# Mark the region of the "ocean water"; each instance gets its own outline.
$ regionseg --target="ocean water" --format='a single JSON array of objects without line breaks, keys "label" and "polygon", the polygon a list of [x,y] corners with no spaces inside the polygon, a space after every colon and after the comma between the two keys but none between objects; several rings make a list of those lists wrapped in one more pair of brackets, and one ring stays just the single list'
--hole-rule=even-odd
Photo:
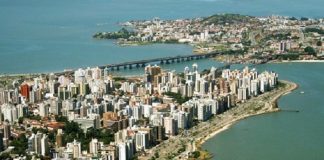
[{"label": "ocean water", "polygon": [[[307,159],[316,160],[322,160],[324,156],[324,105],[323,101],[324,89],[324,84],[323,82],[324,76],[321,71],[324,67],[324,63],[290,63],[286,64],[269,64],[258,66],[258,70],[273,70],[279,73],[281,79],[289,80],[299,84],[299,88],[293,92],[280,98],[279,101],[279,107],[284,110],[297,110],[300,112],[285,112],[285,111],[257,116],[248,118],[235,124],[229,129],[208,140],[202,147],[212,153],[215,160],[274,160],[288,160],[286,159],[303,160]],[[304,94],[301,93],[303,90]]]},{"label": "ocean water", "polygon": [[[28,0],[24,1],[18,0],[0,0],[0,74],[61,71],[65,69],[99,65],[164,56],[192,54],[192,48],[187,45],[168,45],[164,44],[143,46],[122,47],[114,44],[114,41],[104,40],[95,40],[90,36],[99,31],[113,31],[119,28],[118,23],[135,19],[150,19],[156,17],[167,19],[185,18],[206,16],[218,13],[238,13],[258,16],[279,15],[301,17],[312,17],[317,18],[324,17],[323,0],[220,0],[82,0]],[[299,84],[300,88],[294,92],[281,98],[279,102],[280,107],[286,109],[298,109],[300,113],[283,112],[268,114],[249,118],[238,123],[205,143],[202,147],[213,153],[215,159],[228,160],[291,159],[302,160],[306,159],[317,160],[324,159],[324,104],[323,99],[324,91],[323,75],[324,63],[289,63],[285,64],[267,64],[258,66],[258,70],[274,70],[280,74],[280,78],[290,80]],[[223,65],[217,61],[201,60],[162,66],[167,69],[182,71],[184,66],[190,66],[194,63],[198,63],[200,69]],[[122,75],[133,75],[143,73],[143,69],[135,69],[116,73]],[[304,94],[299,93],[304,90]]]}]

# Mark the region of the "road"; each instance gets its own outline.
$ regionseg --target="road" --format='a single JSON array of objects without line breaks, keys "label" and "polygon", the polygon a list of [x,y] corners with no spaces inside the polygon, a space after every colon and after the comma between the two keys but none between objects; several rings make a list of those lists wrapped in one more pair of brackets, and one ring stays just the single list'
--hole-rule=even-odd
[{"label": "road", "polygon": [[[185,155],[194,148],[191,147],[192,141],[195,146],[194,149],[199,148],[202,143],[213,136],[220,130],[226,128],[240,120],[246,118],[250,116],[262,114],[271,112],[280,111],[276,106],[276,102],[279,97],[297,88],[297,85],[294,83],[286,81],[280,81],[285,84],[284,86],[274,89],[257,97],[254,97],[244,103],[239,104],[235,107],[230,109],[224,113],[216,116],[205,122],[200,123],[189,130],[187,135],[180,135],[172,137],[152,149],[148,150],[147,155],[139,157],[139,159],[149,159],[153,157],[156,152],[160,155],[158,159],[189,159]],[[186,150],[183,152],[178,153],[178,151],[185,146]]]}]

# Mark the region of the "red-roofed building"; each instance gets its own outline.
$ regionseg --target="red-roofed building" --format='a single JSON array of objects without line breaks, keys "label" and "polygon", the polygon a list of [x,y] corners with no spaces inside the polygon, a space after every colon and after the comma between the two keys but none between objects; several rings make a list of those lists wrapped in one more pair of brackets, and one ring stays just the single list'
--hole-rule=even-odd
[{"label": "red-roofed building", "polygon": [[22,86],[21,84],[20,91],[21,95],[25,97],[28,101],[29,100],[29,96],[30,88],[28,84],[23,84]]}]

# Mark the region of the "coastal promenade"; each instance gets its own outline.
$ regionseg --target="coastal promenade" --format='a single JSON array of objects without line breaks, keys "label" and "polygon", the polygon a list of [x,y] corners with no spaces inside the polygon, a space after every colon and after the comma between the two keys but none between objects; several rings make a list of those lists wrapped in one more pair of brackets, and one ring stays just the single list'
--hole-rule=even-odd
[{"label": "coastal promenade", "polygon": [[[219,133],[225,130],[240,120],[244,119],[248,117],[267,113],[280,111],[277,105],[277,100],[282,96],[287,94],[296,89],[298,85],[292,82],[280,80],[280,85],[275,89],[269,92],[263,94],[257,97],[254,97],[244,103],[238,104],[236,107],[232,108],[224,113],[213,117],[213,118],[208,121],[200,123],[196,126],[188,130],[186,134],[181,134],[177,136],[171,138],[163,142],[159,145],[151,149],[146,156],[139,157],[142,159],[150,159],[156,153],[160,154],[158,159],[188,159],[187,156],[188,153],[194,151],[200,151],[202,145],[205,141]],[[206,158],[218,155],[210,155],[205,153],[201,155],[200,159]],[[181,151],[181,148],[185,146],[185,152]]]}]

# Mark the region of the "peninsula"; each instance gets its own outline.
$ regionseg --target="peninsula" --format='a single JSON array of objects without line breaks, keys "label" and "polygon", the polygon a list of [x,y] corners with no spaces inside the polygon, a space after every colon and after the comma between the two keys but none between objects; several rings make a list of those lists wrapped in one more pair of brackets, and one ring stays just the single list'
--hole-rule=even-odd
[{"label": "peninsula", "polygon": [[324,30],[324,23],[323,19],[312,19],[303,17],[299,19],[292,17],[275,16],[265,17],[257,17],[234,14],[219,14],[201,18],[168,20],[161,20],[157,18],[150,20],[130,21],[122,24],[123,28],[117,32],[98,32],[92,36],[97,39],[117,39],[117,43],[121,45],[138,45],[158,43],[186,43],[194,46],[194,52],[199,53],[207,53],[215,51],[227,52],[226,56],[222,55],[218,56],[216,60],[225,61],[230,61],[234,63],[259,63],[288,60],[316,60],[323,59],[324,53],[324,46],[323,42]]},{"label": "peninsula", "polygon": [[[281,80],[279,86],[275,89],[269,92],[258,97],[255,97],[249,100],[245,103],[239,104],[234,108],[231,109],[220,115],[215,116],[206,122],[200,123],[196,126],[192,128],[184,134],[179,135],[168,140],[155,147],[146,155],[141,157],[141,159],[150,159],[150,157],[154,157],[154,153],[159,153],[159,157],[155,159],[165,159],[162,157],[166,157],[169,159],[176,157],[176,159],[209,159],[217,155],[211,155],[206,151],[201,149],[201,146],[205,141],[219,133],[227,129],[232,125],[241,120],[249,117],[267,113],[276,112],[281,111],[277,104],[277,100],[283,95],[287,94],[296,89],[298,85],[292,82]],[[188,153],[190,155],[188,158]]]},{"label": "peninsula", "polygon": [[183,72],[167,71],[156,65],[146,65],[143,74],[135,77],[115,77],[110,75],[109,71],[98,67],[81,69],[60,74],[21,75],[0,77],[0,98],[1,112],[0,125],[3,129],[1,148],[0,159],[17,157],[30,159],[39,157],[43,159],[56,158],[66,159],[73,158],[91,159],[95,158],[128,160],[133,159],[201,159],[213,156],[199,149],[202,142],[218,132],[239,120],[257,114],[278,111],[276,100],[282,95],[297,87],[294,83],[278,80],[278,73],[265,71],[260,73],[255,69],[248,68],[232,70],[225,68],[217,68],[213,67],[199,72],[197,63],[191,67],[185,67]]}]

